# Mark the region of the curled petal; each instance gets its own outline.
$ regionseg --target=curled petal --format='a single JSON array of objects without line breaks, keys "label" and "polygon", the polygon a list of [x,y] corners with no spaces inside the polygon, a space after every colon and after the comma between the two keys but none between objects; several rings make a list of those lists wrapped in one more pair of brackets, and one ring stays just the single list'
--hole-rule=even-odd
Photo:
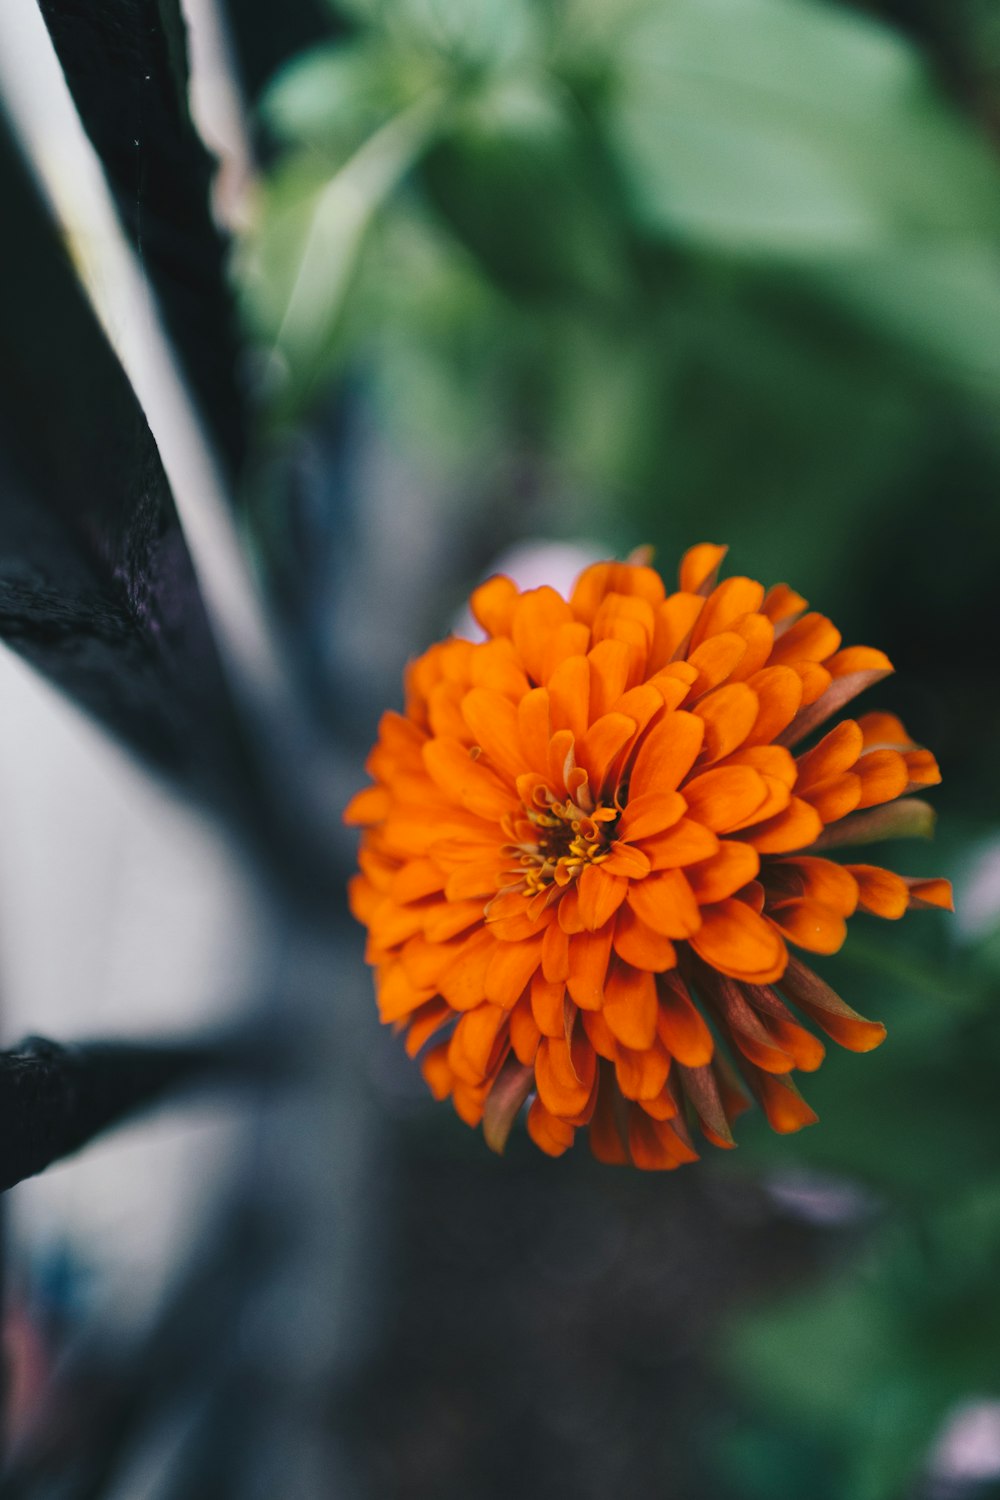
[{"label": "curled petal", "polygon": [[814,849],[824,849],[850,845],[861,845],[884,840],[908,837],[929,838],[933,833],[935,814],[930,805],[916,798],[908,797],[895,803],[853,814],[834,826],[826,828],[813,844]]},{"label": "curled petal", "polygon": [[679,582],[681,590],[691,594],[699,594],[706,595],[711,592],[722,563],[728,551],[728,546],[702,543],[690,548],[683,556],[679,570]]},{"label": "curled petal", "polygon": [[909,902],[909,892],[905,881],[895,873],[880,867],[864,864],[855,864],[846,867],[858,883],[859,904],[864,910],[881,917],[894,920],[903,917]]},{"label": "curled petal", "polygon": [[509,1061],[493,1084],[485,1103],[483,1117],[483,1130],[485,1141],[489,1148],[498,1154],[503,1153],[512,1125],[530,1092],[534,1081],[534,1071],[532,1067]]},{"label": "curled petal", "polygon": [[886,1033],[884,1025],[867,1020],[852,1009],[818,976],[790,954],[788,964],[780,983],[781,990],[793,1003],[803,1010],[830,1036],[840,1045],[851,1051],[866,1052],[874,1049],[884,1040]]},{"label": "curled petal", "polygon": [[660,1004],[657,1020],[657,1032],[666,1049],[680,1063],[688,1067],[699,1067],[711,1062],[715,1050],[712,1035],[703,1017],[692,1001],[685,985],[675,972],[663,976],[657,984]]},{"label": "curled petal", "polygon": [[546,1154],[555,1157],[562,1155],[573,1143],[576,1129],[548,1111],[539,1097],[536,1097],[528,1113],[527,1122],[528,1133],[536,1146]]},{"label": "curled petal", "polygon": [[954,911],[954,901],[951,882],[941,878],[907,879],[906,883],[909,891],[909,908],[914,909],[938,909]]}]

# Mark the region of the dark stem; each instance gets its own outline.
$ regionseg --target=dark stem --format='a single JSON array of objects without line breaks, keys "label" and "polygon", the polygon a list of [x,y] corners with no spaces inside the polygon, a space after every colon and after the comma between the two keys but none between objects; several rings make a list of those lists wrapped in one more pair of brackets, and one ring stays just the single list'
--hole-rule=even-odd
[{"label": "dark stem", "polygon": [[170,1042],[88,1042],[63,1045],[41,1037],[28,1037],[12,1050],[0,1052],[0,1193],[85,1145],[102,1131],[183,1086],[209,1078],[243,1078],[260,1073],[268,1050],[241,1035],[213,1040]]}]

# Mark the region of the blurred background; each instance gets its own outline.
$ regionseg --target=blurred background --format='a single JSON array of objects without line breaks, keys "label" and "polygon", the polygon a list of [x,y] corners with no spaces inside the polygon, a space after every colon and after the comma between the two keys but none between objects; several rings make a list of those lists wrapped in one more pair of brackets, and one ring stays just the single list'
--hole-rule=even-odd
[{"label": "blurred background", "polygon": [[[9,1195],[6,1216],[7,1469],[0,1494],[61,1500],[588,1498],[637,1490],[670,1500],[973,1500],[1000,1495],[1000,846],[997,582],[1000,511],[1000,11],[985,0],[309,0],[7,1],[0,22],[2,264],[0,411],[0,998],[4,1036],[158,1036],[244,1023],[305,1043],[302,1075],[169,1104]],[[381,1032],[342,891],[354,851],[338,820],[385,706],[399,706],[404,662],[457,624],[470,587],[499,565],[526,583],[566,584],[585,562],[651,542],[668,581],[684,548],[703,539],[730,543],[730,570],[796,586],[854,642],[884,647],[899,671],[877,694],[942,761],[936,844],[887,851],[887,864],[956,881],[957,917],[919,913],[898,928],[859,915],[832,970],[850,1003],[890,1027],[878,1053],[830,1056],[807,1090],[822,1123],[789,1139],[746,1117],[737,1150],[667,1176],[620,1173],[576,1152],[553,1163],[516,1135],[502,1161],[425,1090],[397,1041]]]}]

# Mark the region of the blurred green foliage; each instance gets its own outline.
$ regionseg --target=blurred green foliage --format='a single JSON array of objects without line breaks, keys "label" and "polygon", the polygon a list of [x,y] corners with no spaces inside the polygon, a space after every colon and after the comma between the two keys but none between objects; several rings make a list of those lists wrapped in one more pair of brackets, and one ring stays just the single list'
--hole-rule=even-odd
[{"label": "blurred green foliage", "polygon": [[[419,472],[461,484],[470,515],[495,502],[498,482],[531,488],[530,525],[570,537],[592,533],[617,550],[652,539],[668,571],[681,547],[704,536],[732,543],[735,570],[796,583],[858,638],[887,647],[907,674],[884,695],[943,756],[948,835],[933,852],[901,850],[899,868],[966,876],[972,848],[1000,835],[995,794],[995,561],[1000,534],[1000,174],[994,137],[1000,117],[1000,29],[988,5],[918,6],[851,7],[813,0],[353,0],[330,8],[339,33],[283,68],[264,97],[263,120],[281,148],[265,180],[258,226],[240,252],[239,277],[248,325],[263,356],[260,394],[276,441],[321,410],[332,389],[361,388],[373,423]],[[830,1057],[807,1091],[823,1122],[791,1143],[745,1127],[741,1171],[799,1165],[867,1186],[879,1208],[868,1231],[826,1280],[723,1331],[721,1360],[746,1402],[746,1422],[713,1443],[718,1476],[738,1497],[831,1496],[887,1500],[907,1493],[937,1428],[957,1400],[1000,1391],[998,1069],[1000,1065],[1000,942],[995,925],[961,941],[947,918],[916,916],[900,930],[862,920],[829,976],[860,1010],[890,1023],[890,1042],[872,1057]]]}]

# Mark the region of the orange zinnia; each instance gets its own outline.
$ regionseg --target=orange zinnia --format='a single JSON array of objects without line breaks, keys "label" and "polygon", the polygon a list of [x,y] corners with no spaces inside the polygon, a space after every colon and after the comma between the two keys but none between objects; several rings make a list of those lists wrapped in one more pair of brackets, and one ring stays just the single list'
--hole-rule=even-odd
[{"label": "orange zinnia", "polygon": [[602,562],[583,571],[568,601],[548,586],[521,593],[509,578],[497,575],[475,591],[470,604],[487,640],[447,639],[408,668],[406,714],[386,713],[367,767],[376,784],[355,796],[344,817],[365,829],[350,901],[368,933],[381,1019],[401,1030],[431,1089],[500,1151],[520,1106],[533,1094],[527,1128],[540,1149],[558,1156],[585,1125],[598,1159],[668,1169],[695,1158],[689,1125],[718,1146],[732,1146],[731,1122],[748,1105],[740,1074],[778,1132],[793,1131],[817,1119],[792,1082],[792,1070],[814,1071],[825,1052],[802,1015],[847,1049],[866,1052],[884,1039],[884,1026],[860,1017],[787,947],[828,955],[840,948],[855,908],[896,919],[909,907],[951,906],[946,880],[910,880],[871,864],[842,864],[827,857],[835,847],[930,831],[931,809],[907,794],[940,781],[935,757],[911,743],[898,718],[879,712],[841,721],[803,752],[792,751],[862,690],[893,671],[884,653],[865,647],[842,648],[837,628],[784,584],[768,590],[746,576],[715,582],[725,548],[703,543],[686,553],[673,595],[651,567],[634,563]]}]

